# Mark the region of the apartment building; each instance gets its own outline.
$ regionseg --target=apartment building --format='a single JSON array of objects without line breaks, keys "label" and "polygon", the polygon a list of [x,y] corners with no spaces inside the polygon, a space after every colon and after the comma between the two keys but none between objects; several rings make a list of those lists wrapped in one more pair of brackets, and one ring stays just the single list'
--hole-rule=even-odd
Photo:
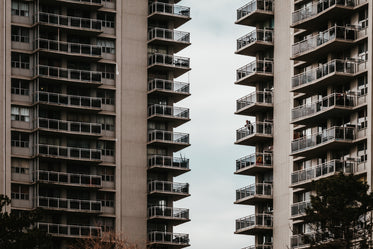
[{"label": "apartment building", "polygon": [[56,248],[64,248],[76,239],[92,237],[104,237],[111,233],[115,233],[144,248],[182,248],[190,245],[188,234],[173,233],[174,226],[190,221],[189,210],[183,207],[174,207],[174,202],[189,196],[189,183],[176,183],[173,178],[189,171],[189,160],[184,157],[173,157],[175,153],[189,146],[189,134],[174,132],[175,128],[189,121],[189,109],[174,104],[190,95],[189,82],[178,82],[173,80],[190,70],[190,59],[174,55],[190,45],[190,33],[176,30],[190,19],[190,8],[178,5],[176,0],[148,1],[144,0],[5,0],[1,4],[0,75],[2,83],[0,89],[0,113],[1,147],[0,192],[11,197],[10,212],[28,211],[38,208],[44,209],[43,218],[37,223],[37,227],[53,236]]},{"label": "apartment building", "polygon": [[371,91],[372,73],[371,55],[372,47],[372,21],[368,17],[372,15],[372,2],[368,0],[326,0],[312,1],[302,0],[290,1],[254,0],[237,10],[236,24],[245,25],[255,28],[252,32],[237,40],[237,54],[246,55],[255,57],[253,62],[237,70],[237,84],[255,87],[256,91],[238,100],[236,114],[249,116],[250,122],[255,116],[255,125],[251,122],[237,131],[236,144],[255,146],[255,154],[236,160],[236,174],[255,176],[255,184],[236,191],[236,204],[254,205],[255,214],[236,220],[236,234],[255,235],[255,244],[245,248],[256,249],[309,248],[305,237],[313,235],[312,229],[304,222],[305,208],[310,206],[310,197],[313,193],[311,182],[342,172],[358,175],[372,186],[371,155],[372,148],[371,135],[372,95]]}]

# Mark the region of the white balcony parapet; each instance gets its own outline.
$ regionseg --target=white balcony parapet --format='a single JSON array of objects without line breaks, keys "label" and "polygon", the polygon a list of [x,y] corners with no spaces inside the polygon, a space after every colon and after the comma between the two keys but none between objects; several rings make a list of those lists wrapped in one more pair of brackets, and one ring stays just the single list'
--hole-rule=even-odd
[{"label": "white balcony parapet", "polygon": [[249,168],[254,166],[269,167],[269,168],[273,166],[272,163],[273,163],[272,158],[272,153],[263,153],[257,152],[259,153],[255,153],[248,156],[243,157],[237,160],[236,161],[236,171],[246,168]]},{"label": "white balcony parapet", "polygon": [[168,156],[157,155],[153,155],[148,157],[148,167],[163,167],[167,168],[184,169],[189,169],[189,159],[185,158],[181,158]]},{"label": "white balcony parapet", "polygon": [[58,105],[70,107],[77,107],[87,109],[101,109],[102,105],[102,100],[101,98],[93,97],[79,96],[75,95],[70,95],[48,92],[39,91],[34,94],[34,103],[42,103]]},{"label": "white balcony parapet", "polygon": [[36,198],[37,203],[37,207],[40,207],[50,209],[69,210],[83,212],[101,212],[101,201],[83,200],[75,199],[71,199],[52,197],[48,197],[40,196]]},{"label": "white balcony parapet", "polygon": [[190,8],[188,7],[177,5],[159,2],[153,2],[153,3],[149,5],[149,15],[154,13],[157,12],[161,13],[174,15],[184,17],[190,17]]},{"label": "white balcony parapet", "polygon": [[251,135],[272,135],[273,129],[273,123],[271,122],[255,122],[250,124],[237,130],[236,131],[236,140],[238,141]]},{"label": "white balcony parapet", "polygon": [[162,181],[154,180],[156,181],[150,181],[148,184],[148,191],[151,192],[164,192],[180,194],[189,194],[189,184],[187,183],[178,183],[174,182]]},{"label": "white balcony parapet", "polygon": [[180,93],[184,93],[189,94],[190,92],[190,84],[188,83],[173,81],[161,79],[154,79],[148,82],[148,91],[151,91],[156,89],[158,90],[162,90]]},{"label": "white balcony parapet", "polygon": [[148,66],[150,66],[158,64],[169,66],[177,67],[188,68],[190,67],[190,58],[177,56],[165,54],[155,53],[153,54],[149,54],[148,59]]},{"label": "white balcony parapet", "polygon": [[100,20],[89,18],[74,17],[72,16],[61,15],[50,13],[40,12],[34,16],[34,23],[43,23],[60,26],[67,27],[82,29],[85,29],[95,31],[101,31],[102,27],[102,21]]},{"label": "white balcony parapet", "polygon": [[238,39],[237,40],[237,50],[238,50],[244,47],[257,41],[271,43],[273,43],[274,32],[272,28],[265,28],[263,29],[257,29],[245,35]]},{"label": "white balcony parapet", "polygon": [[189,219],[189,209],[177,208],[168,207],[162,206],[153,206],[148,208],[148,218],[157,217],[161,217],[177,219]]},{"label": "white balcony parapet", "polygon": [[38,38],[38,39],[34,41],[34,49],[44,49],[48,50],[52,52],[63,52],[76,55],[91,56],[93,56],[100,57],[102,53],[102,49],[101,46],[97,45],[85,44],[79,43],[65,42],[56,40],[52,40],[48,39]]},{"label": "white balcony parapet", "polygon": [[170,40],[178,42],[190,43],[190,33],[188,32],[179,31],[170,29],[159,28],[158,27],[151,29],[148,33],[148,40],[156,39],[157,38],[161,39]]},{"label": "white balcony parapet", "polygon": [[256,183],[237,190],[236,191],[236,201],[237,201],[244,198],[254,196],[272,197],[272,183]]},{"label": "white balcony parapet", "polygon": [[40,222],[35,225],[40,229],[40,230],[49,234],[53,236],[64,237],[74,237],[78,238],[95,237],[101,237],[102,235],[102,231],[101,227],[95,226],[91,226],[69,225],[62,224],[44,223]]},{"label": "white balcony parapet", "polygon": [[247,76],[257,73],[269,74],[273,74],[273,60],[271,59],[265,59],[263,60],[256,60],[238,69],[237,70],[237,81]]},{"label": "white balcony parapet", "polygon": [[273,104],[273,95],[272,91],[258,91],[251,93],[241,98],[236,101],[236,111],[238,111],[241,109],[254,104]]},{"label": "white balcony parapet", "polygon": [[187,234],[174,233],[164,232],[153,231],[153,232],[148,233],[148,242],[151,243],[173,244],[180,245],[189,245],[189,235]]},{"label": "white balcony parapet", "polygon": [[72,132],[80,134],[84,134],[99,135],[101,134],[101,129],[102,125],[97,123],[87,123],[83,122],[69,121],[54,119],[42,118],[38,118],[36,121],[35,127],[40,128],[42,128],[55,131]]},{"label": "white balcony parapet", "polygon": [[252,1],[251,1],[247,4],[237,10],[237,20],[238,20],[248,15],[257,10],[268,11],[273,11],[273,5],[274,7],[273,0],[254,0]]},{"label": "white balcony parapet", "polygon": [[36,147],[37,154],[39,155],[55,157],[62,158],[70,159],[85,160],[89,160],[100,161],[101,159],[101,150],[96,149],[92,149],[73,147],[60,146],[43,144],[38,144]]},{"label": "white balcony parapet", "polygon": [[71,69],[59,67],[55,67],[44,65],[38,65],[35,69],[35,75],[42,77],[48,77],[62,80],[81,81],[88,83],[90,83],[101,84],[102,76],[102,72],[83,70],[75,69]]},{"label": "white balcony parapet", "polygon": [[257,214],[248,216],[238,219],[236,219],[236,232],[242,229],[248,228],[249,229],[256,226],[264,227],[269,228],[273,227],[273,216],[272,214],[260,213],[262,214]]},{"label": "white balcony parapet", "polygon": [[83,187],[102,187],[102,176],[97,175],[81,174],[69,173],[53,171],[37,170],[34,177],[35,181],[38,181],[53,184],[53,183],[58,184],[63,184],[76,186]]},{"label": "white balcony parapet", "polygon": [[175,143],[188,145],[189,143],[189,134],[185,133],[173,132],[169,131],[157,130],[152,130],[148,132],[148,142],[158,141]]}]

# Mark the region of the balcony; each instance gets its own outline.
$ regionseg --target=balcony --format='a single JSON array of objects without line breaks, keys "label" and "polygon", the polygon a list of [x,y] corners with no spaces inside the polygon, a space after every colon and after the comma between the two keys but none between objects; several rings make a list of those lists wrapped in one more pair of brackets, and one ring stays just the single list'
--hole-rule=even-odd
[{"label": "balcony", "polygon": [[81,32],[92,32],[96,34],[102,33],[102,24],[101,20],[98,20],[90,18],[84,18],[62,15],[55,14],[51,13],[39,12],[34,17],[34,23],[37,23],[45,25],[55,26],[61,28],[65,28],[75,30]]},{"label": "balcony", "polygon": [[80,58],[84,57],[87,58],[91,58],[97,60],[101,59],[102,54],[102,50],[101,46],[88,44],[76,43],[66,42],[55,40],[51,40],[40,38],[34,41],[34,49],[43,52],[51,52],[53,57],[58,53],[67,56],[74,56]]},{"label": "balcony", "polygon": [[304,40],[298,42],[292,45],[292,58],[290,59],[310,62],[316,60],[322,56],[336,51],[348,49],[352,45],[358,40],[362,38],[367,36],[367,28],[363,29],[359,27],[350,27],[334,26],[326,30],[310,37]]},{"label": "balcony", "polygon": [[103,6],[102,1],[103,0],[56,0],[57,2],[68,3],[77,7],[92,7],[99,8]]},{"label": "balcony", "polygon": [[242,218],[236,220],[236,229],[235,234],[255,235],[259,233],[268,233],[272,232],[273,224],[273,218],[272,214],[267,214],[264,213],[260,214],[252,215]]},{"label": "balcony", "polygon": [[189,96],[190,96],[190,84],[188,83],[173,81],[161,79],[154,79],[148,82],[148,94],[149,96],[162,97],[167,97],[171,100],[169,101],[177,102]]},{"label": "balcony", "polygon": [[309,201],[305,201],[301,202],[295,203],[291,205],[291,215],[292,219],[300,218],[306,214],[306,209],[311,207],[311,202]]},{"label": "balcony", "polygon": [[158,206],[148,207],[148,217],[149,221],[156,222],[158,221],[162,223],[167,222],[167,224],[171,224],[173,226],[181,224],[190,221],[189,214],[189,209],[174,208],[170,207]]},{"label": "balcony", "polygon": [[272,201],[272,183],[256,183],[240,189],[236,190],[236,199],[235,204],[254,205],[257,203],[261,202],[265,202]]},{"label": "balcony", "polygon": [[360,96],[356,94],[334,93],[324,97],[318,101],[302,105],[292,109],[292,122],[290,123],[311,126],[316,124],[323,120],[334,117],[342,117],[350,114],[354,110],[358,107],[366,103],[366,95]]},{"label": "balcony", "polygon": [[171,106],[155,104],[148,107],[148,120],[154,121],[165,122],[166,122],[172,126],[172,127],[176,127],[181,125],[189,121],[190,121],[189,114],[189,110],[188,108],[184,108]]},{"label": "balcony", "polygon": [[237,19],[235,23],[237,24],[251,26],[255,26],[256,23],[261,23],[272,18],[273,18],[274,14],[273,9],[274,5],[273,0],[253,0],[244,6],[238,9],[237,12]]},{"label": "balcony", "polygon": [[274,248],[272,246],[272,244],[265,244],[259,245],[260,244],[251,246],[249,246],[241,249],[270,249]]},{"label": "balcony", "polygon": [[39,118],[36,120],[36,124],[35,127],[41,130],[49,131],[54,132],[61,132],[65,134],[66,134],[66,132],[73,134],[80,135],[97,136],[101,136],[101,129],[102,125],[101,124],[89,123],[70,121],[59,120],[55,119]]},{"label": "balcony", "polygon": [[156,53],[154,54],[150,54],[148,57],[148,70],[152,72],[172,72],[174,76],[174,78],[176,78],[187,72],[191,70],[190,65],[190,60],[189,58],[171,55],[165,54],[160,54]]},{"label": "balcony", "polygon": [[189,21],[191,19],[190,14],[190,8],[188,7],[171,4],[159,2],[154,2],[149,5],[149,11],[148,20],[151,22],[158,21],[162,21],[162,22],[166,21],[173,22],[174,26],[174,28],[177,28],[182,25]]},{"label": "balcony", "polygon": [[266,28],[262,29],[257,29],[238,39],[237,40],[237,49],[235,53],[237,54],[251,56],[256,56],[257,53],[261,51],[266,50],[273,48],[273,39],[274,35],[273,32],[274,32],[272,28]]},{"label": "balcony", "polygon": [[190,146],[189,139],[189,134],[185,133],[173,132],[169,131],[157,130],[152,130],[148,132],[148,144],[149,146],[160,147],[166,147],[174,152],[178,151],[187,147]]},{"label": "balcony", "polygon": [[65,107],[84,110],[85,111],[93,110],[94,111],[101,111],[102,105],[102,100],[101,98],[72,95],[68,95],[48,92],[39,91],[34,94],[34,103],[44,104],[59,107]]},{"label": "balcony", "polygon": [[186,197],[190,196],[189,191],[189,184],[187,183],[179,183],[164,181],[160,181],[156,180],[154,181],[150,181],[148,184],[148,192],[149,196],[153,196],[156,198],[164,198],[166,197],[171,199],[174,201],[176,201]]},{"label": "balcony", "polygon": [[241,159],[236,160],[236,170],[235,174],[244,175],[249,175],[253,176],[259,173],[271,170],[273,169],[272,153],[262,153],[258,152],[260,153],[255,153],[245,157],[239,158]]},{"label": "balcony", "polygon": [[160,28],[152,28],[148,33],[148,44],[151,45],[157,45],[171,47],[173,48],[173,52],[176,53],[187,47],[191,45],[190,40],[190,33],[186,32]]},{"label": "balcony", "polygon": [[35,76],[42,78],[54,80],[58,80],[62,81],[78,83],[85,84],[89,83],[90,84],[101,85],[102,76],[102,72],[73,69],[64,68],[60,67],[55,67],[43,65],[38,65],[35,69]]},{"label": "balcony", "polygon": [[101,158],[101,150],[95,149],[80,148],[74,147],[70,147],[51,145],[44,144],[40,144],[36,146],[36,155],[41,157],[45,157],[58,159],[62,159],[82,161],[87,161],[98,162],[102,161]]},{"label": "balcony", "polygon": [[263,143],[271,141],[273,138],[272,132],[273,124],[272,122],[257,122],[248,125],[237,130],[236,131],[236,140],[235,144],[244,145],[254,146],[259,143]]},{"label": "balcony", "polygon": [[82,200],[74,199],[69,199],[53,197],[46,197],[40,196],[36,199],[37,203],[37,207],[40,207],[44,209],[62,211],[76,212],[89,213],[98,213],[102,212],[101,207],[101,201]]},{"label": "balcony", "polygon": [[308,157],[316,155],[319,153],[325,152],[329,150],[336,150],[344,148],[349,145],[353,143],[356,138],[356,130],[355,126],[351,127],[336,127],[336,126],[324,130],[321,132],[315,133],[308,136],[298,138],[292,141],[291,148],[292,156],[297,156]]},{"label": "balcony", "polygon": [[241,98],[236,101],[236,110],[235,114],[252,116],[256,116],[257,113],[263,113],[267,111],[271,111],[273,108],[273,95],[272,91],[258,91],[250,94]]},{"label": "balcony", "polygon": [[324,88],[325,89],[329,84],[336,85],[340,85],[346,82],[351,80],[358,75],[363,72],[367,71],[367,61],[345,59],[347,60],[340,60],[336,59],[317,67],[296,75],[292,79],[292,92],[313,92],[318,91]]},{"label": "balcony", "polygon": [[290,237],[291,249],[309,248],[310,246],[311,237],[312,239],[315,235],[312,233],[308,233],[310,234],[302,234],[294,235]]},{"label": "balcony", "polygon": [[50,184],[57,185],[62,185],[75,187],[96,188],[102,188],[102,177],[98,175],[80,174],[70,173],[51,171],[37,170],[35,173],[34,179],[40,183]]},{"label": "balcony", "polygon": [[236,80],[235,84],[242,85],[251,86],[255,87],[255,82],[269,81],[273,79],[273,60],[271,59],[266,59],[262,60],[257,60],[250,63],[238,69],[237,68],[236,76]]},{"label": "balcony", "polygon": [[360,163],[356,160],[332,160],[328,162],[323,163],[310,168],[299,170],[292,173],[291,179],[292,187],[295,188],[306,188],[310,187],[312,182],[334,175],[340,172],[347,174],[358,174],[366,171],[365,163]]},{"label": "balcony", "polygon": [[90,226],[70,225],[60,224],[46,223],[42,223],[40,222],[36,224],[38,229],[40,229],[40,231],[45,232],[53,236],[58,237],[79,238],[83,238],[100,237],[102,236],[102,232],[101,227],[95,226]]},{"label": "balcony", "polygon": [[182,174],[187,172],[190,171],[189,164],[189,159],[185,158],[180,158],[168,156],[157,155],[153,155],[148,157],[148,170],[151,171],[157,172],[166,173],[170,174],[175,177]]},{"label": "balcony", "polygon": [[300,9],[293,12],[292,15],[292,23],[291,27],[299,29],[315,30],[324,24],[331,19],[342,19],[352,13],[355,9],[360,7],[368,2],[367,0],[326,0],[315,3],[311,5],[307,5]]},{"label": "balcony", "polygon": [[172,233],[166,232],[160,232],[154,231],[149,233],[148,234],[148,246],[152,247],[155,246],[165,246],[168,248],[176,248],[174,249],[182,248],[190,246],[189,241],[189,235],[187,234]]}]

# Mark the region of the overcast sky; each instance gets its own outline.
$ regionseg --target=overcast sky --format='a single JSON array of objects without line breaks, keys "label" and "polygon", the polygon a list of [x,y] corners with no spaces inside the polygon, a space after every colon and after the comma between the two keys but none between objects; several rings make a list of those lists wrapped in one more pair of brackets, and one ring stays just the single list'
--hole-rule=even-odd
[{"label": "overcast sky", "polygon": [[235,25],[236,9],[246,4],[250,0],[215,0],[211,1],[195,0],[184,0],[178,4],[191,7],[192,20],[178,29],[191,33],[192,46],[182,51],[177,55],[186,56],[191,58],[192,71],[180,79],[191,83],[192,96],[175,105],[190,108],[192,121],[176,129],[177,131],[190,133],[192,146],[180,152],[190,159],[192,171],[175,179],[175,182],[189,182],[191,186],[191,197],[175,203],[175,207],[190,208],[192,222],[177,226],[174,232],[189,233],[191,240],[191,249],[204,249],[208,248],[221,249],[238,249],[254,244],[253,236],[234,235],[235,219],[253,214],[253,209],[247,206],[232,205],[235,199],[235,190],[253,183],[253,177],[232,175],[235,169],[235,160],[254,152],[253,147],[234,145],[235,135],[235,130],[245,125],[246,117],[234,115],[236,99],[245,96],[254,90],[253,88],[234,85],[236,69],[250,62],[252,58],[234,54],[237,39],[250,31],[249,27]]}]

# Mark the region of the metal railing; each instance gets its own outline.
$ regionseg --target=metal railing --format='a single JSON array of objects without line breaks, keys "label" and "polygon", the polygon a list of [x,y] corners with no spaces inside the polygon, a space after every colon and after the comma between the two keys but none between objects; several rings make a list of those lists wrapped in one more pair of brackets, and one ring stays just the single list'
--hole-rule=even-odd
[{"label": "metal railing", "polygon": [[241,109],[246,107],[257,103],[260,104],[273,104],[273,95],[272,91],[256,91],[237,100],[236,103],[236,111],[238,111]]},{"label": "metal railing", "polygon": [[292,248],[297,248],[307,246],[309,245],[312,238],[315,238],[315,234],[314,233],[310,233],[308,234],[302,234],[294,235],[290,237],[291,247]]},{"label": "metal railing", "polygon": [[301,202],[295,203],[291,205],[291,216],[296,216],[305,214],[306,209],[311,207],[311,202],[309,201],[305,201]]},{"label": "metal railing", "polygon": [[175,15],[182,17],[190,17],[190,8],[188,7],[177,5],[159,2],[153,2],[153,3],[149,5],[149,15],[152,14],[156,12]]},{"label": "metal railing", "polygon": [[69,147],[52,145],[42,144],[37,144],[36,147],[37,155],[39,155],[55,157],[71,159],[86,160],[101,160],[101,150],[95,149],[80,148],[74,147]]},{"label": "metal railing", "polygon": [[182,194],[189,194],[189,184],[187,183],[178,183],[174,182],[162,181],[154,180],[156,181],[150,181],[148,184],[148,191],[151,192],[164,192]]},{"label": "metal railing", "polygon": [[62,172],[52,171],[37,170],[34,177],[35,181],[40,181],[49,183],[64,184],[80,186],[87,187],[102,187],[102,176],[96,175],[79,174]]},{"label": "metal railing", "polygon": [[152,166],[163,167],[169,167],[183,169],[189,169],[189,159],[185,158],[180,158],[168,156],[157,155],[153,155],[148,157],[148,167],[154,167]]},{"label": "metal railing", "polygon": [[78,107],[86,109],[90,108],[95,109],[101,109],[102,105],[102,98],[92,97],[78,96],[74,95],[70,95],[55,93],[39,91],[34,94],[34,103],[43,103],[59,105],[65,106]]},{"label": "metal railing", "polygon": [[254,196],[256,195],[266,197],[272,197],[272,183],[256,183],[237,190],[236,191],[236,201],[237,201],[244,198]]},{"label": "metal railing", "polygon": [[[95,4],[102,4],[102,0],[67,0],[70,1],[78,2],[82,3]],[[64,0],[59,0],[62,1]]]},{"label": "metal railing", "polygon": [[163,217],[177,219],[189,219],[189,209],[176,208],[160,206],[153,206],[148,208],[148,216],[149,218],[158,216]]},{"label": "metal railing", "polygon": [[148,33],[148,40],[151,40],[155,38],[165,39],[174,41],[181,42],[190,43],[190,33],[188,32],[179,31],[170,29],[158,28],[152,28]]},{"label": "metal railing", "polygon": [[40,128],[44,128],[52,130],[61,131],[65,131],[77,133],[81,134],[85,134],[100,135],[101,133],[101,129],[102,125],[97,123],[90,123],[71,121],[67,121],[54,119],[42,118],[37,118],[35,127]]},{"label": "metal railing", "polygon": [[159,115],[169,116],[171,117],[180,118],[189,119],[189,109],[187,108],[185,108],[170,106],[155,104],[148,107],[148,116]]},{"label": "metal railing", "polygon": [[34,16],[34,23],[44,23],[61,26],[68,27],[76,28],[85,29],[96,31],[101,31],[102,27],[102,21],[100,20],[89,18],[85,18],[62,15],[60,15],[51,13],[39,12]]},{"label": "metal railing", "polygon": [[101,227],[91,226],[69,225],[59,224],[47,223],[43,223],[39,222],[38,224],[37,222],[37,228],[38,228],[42,231],[55,236],[60,236],[65,237],[63,236],[72,237],[100,237],[102,236],[102,232]]},{"label": "metal railing", "polygon": [[298,42],[292,45],[292,55],[295,56],[306,52],[314,49],[330,41],[335,39],[348,40],[352,41],[358,39],[358,34],[359,28],[354,27],[350,27],[336,26],[336,25],[326,30],[321,32],[316,35],[314,35],[304,40]]},{"label": "metal railing", "polygon": [[253,166],[259,166],[270,167],[274,166],[271,164],[273,163],[272,158],[272,153],[261,153],[257,152],[259,153],[255,153],[248,156],[243,157],[237,160],[236,161],[236,169],[237,171],[242,169],[245,168],[249,168]]},{"label": "metal railing", "polygon": [[155,89],[160,90],[170,91],[180,93],[184,93],[189,94],[190,92],[190,84],[188,83],[174,81],[159,79],[154,79],[148,82],[148,91],[155,90]]},{"label": "metal railing", "polygon": [[263,214],[257,214],[248,216],[238,219],[236,219],[236,231],[243,229],[252,227],[256,226],[260,226],[269,228],[273,227],[273,215],[271,214],[261,213]]},{"label": "metal railing", "polygon": [[265,59],[263,60],[256,60],[238,69],[237,68],[236,74],[237,80],[239,80],[245,77],[256,73],[260,73],[273,74],[273,60],[271,59]]},{"label": "metal railing", "polygon": [[296,75],[292,78],[292,88],[297,87],[302,85],[311,83],[317,80],[334,73],[342,73],[346,74],[353,75],[360,71],[362,69],[366,69],[367,61],[357,60],[352,60],[348,59],[344,60],[336,59],[317,67]]},{"label": "metal railing", "polygon": [[273,248],[272,245],[269,245],[265,244],[263,245],[257,245],[249,246],[241,249],[271,249]]},{"label": "metal railing", "polygon": [[248,125],[237,130],[236,131],[236,141],[238,141],[244,138],[254,134],[259,135],[272,135],[273,122],[257,122],[255,123],[248,124]]},{"label": "metal railing", "polygon": [[154,53],[156,54],[150,54],[148,57],[148,66],[150,66],[156,64],[170,65],[171,66],[178,67],[189,68],[190,66],[190,58],[177,56],[164,54]]},{"label": "metal railing", "polygon": [[70,199],[54,197],[48,197],[40,196],[36,199],[37,203],[37,207],[56,209],[67,210],[79,211],[86,212],[101,212],[101,201],[84,200],[74,199]]},{"label": "metal railing", "polygon": [[248,15],[257,10],[268,11],[270,12],[273,11],[273,6],[274,6],[273,2],[275,2],[272,0],[254,0],[250,2],[237,10],[237,20],[241,19],[243,17]]},{"label": "metal railing", "polygon": [[85,44],[79,43],[65,42],[56,40],[52,40],[40,38],[34,41],[34,49],[46,49],[54,52],[58,51],[59,52],[64,52],[79,55],[97,56],[101,56],[102,52],[101,53],[102,49],[101,46],[97,45]]},{"label": "metal railing", "polygon": [[336,126],[324,130],[321,132],[316,133],[303,137],[296,139],[292,141],[291,146],[292,153],[300,152],[300,151],[312,148],[334,140],[341,141],[351,141],[355,139],[356,133],[356,127],[336,127]]},{"label": "metal railing", "polygon": [[292,15],[292,23],[294,24],[301,21],[311,18],[337,5],[344,6],[352,7],[357,6],[366,2],[368,1],[366,0],[323,0],[325,1],[320,1],[311,5],[306,5],[302,8],[293,12]]},{"label": "metal railing", "polygon": [[173,132],[169,131],[157,130],[153,130],[148,132],[148,142],[159,141],[176,143],[187,144],[185,145],[189,144],[189,134],[185,133]]},{"label": "metal railing", "polygon": [[35,75],[38,76],[49,77],[66,80],[90,82],[95,83],[101,83],[102,77],[102,72],[73,69],[64,68],[60,67],[55,67],[43,65],[38,65],[35,69]]},{"label": "metal railing", "polygon": [[274,32],[272,28],[266,28],[262,29],[257,29],[249,33],[238,39],[237,40],[237,50],[238,50],[244,47],[249,44],[251,44],[257,41],[272,43],[273,43],[273,39],[274,35],[273,32]]}]

